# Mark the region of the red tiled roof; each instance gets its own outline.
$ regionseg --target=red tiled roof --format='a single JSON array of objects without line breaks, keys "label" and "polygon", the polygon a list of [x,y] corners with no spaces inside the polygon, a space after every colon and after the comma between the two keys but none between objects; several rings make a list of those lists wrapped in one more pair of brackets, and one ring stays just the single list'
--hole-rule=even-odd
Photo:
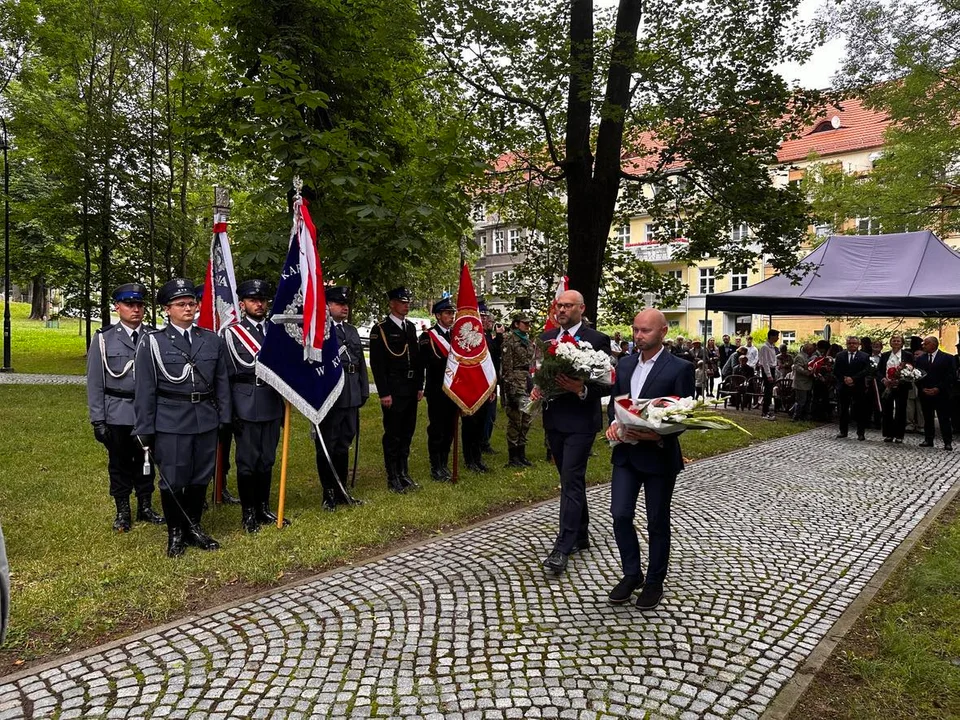
[{"label": "red tiled roof", "polygon": [[[812,125],[804,129],[799,138],[784,141],[778,152],[778,161],[783,162],[802,160],[814,153],[824,156],[879,147],[884,144],[884,133],[891,123],[890,119],[883,113],[865,108],[860,100],[850,99],[842,102],[842,109],[832,106],[827,108]],[[818,132],[812,132],[820,123],[828,122],[835,116],[840,119],[840,127],[836,129],[831,128]]]}]

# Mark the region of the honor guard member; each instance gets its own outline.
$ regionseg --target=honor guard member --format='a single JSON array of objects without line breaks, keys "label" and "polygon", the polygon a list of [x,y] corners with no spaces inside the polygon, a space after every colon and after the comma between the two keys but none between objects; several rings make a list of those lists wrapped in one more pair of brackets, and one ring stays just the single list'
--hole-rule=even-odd
[{"label": "honor guard member", "polygon": [[218,430],[228,426],[233,415],[224,344],[217,333],[192,325],[197,308],[193,282],[183,278],[175,278],[158,289],[157,300],[168,316],[168,323],[160,330],[146,335],[139,344],[135,362],[134,432],[143,446],[150,449],[157,466],[161,498],[168,528],[168,557],[183,555],[187,544],[207,550],[219,549],[219,544],[202,530],[200,525],[206,489],[215,471]]},{"label": "honor guard member", "polygon": [[272,387],[264,383],[255,373],[256,359],[267,331],[267,304],[271,296],[266,281],[251,278],[239,284],[237,292],[243,314],[242,322],[228,327],[223,333],[227,352],[227,366],[232,398],[232,427],[236,440],[235,461],[237,472],[237,484],[242,510],[242,526],[249,533],[258,532],[261,525],[277,523],[277,516],[269,509],[272,476],[284,410],[283,399]]},{"label": "honor guard member", "polygon": [[87,390],[89,413],[95,438],[107,448],[110,491],[118,510],[113,526],[115,531],[126,532],[131,528],[130,494],[134,491],[137,497],[137,520],[160,525],[165,521],[152,509],[153,472],[143,449],[132,434],[134,422],[134,361],[137,344],[142,336],[154,328],[142,324],[146,287],[139,283],[128,283],[115,288],[112,296],[120,319],[119,324],[98,330],[87,356]]},{"label": "honor guard member", "polygon": [[411,442],[415,431],[417,416],[417,404],[423,396],[423,373],[416,329],[410,321],[406,320],[413,294],[407,288],[399,287],[388,292],[390,314],[371,330],[370,337],[370,362],[382,409],[384,432],[382,442],[388,486],[393,492],[402,493],[419,487],[409,475],[408,463]]},{"label": "honor guard member", "polygon": [[[500,378],[503,337],[503,326],[496,323],[492,314],[481,298],[478,302],[478,309],[485,333],[485,337],[489,353],[492,359],[496,376]],[[490,396],[486,408],[486,419],[483,425],[482,448],[483,453],[496,453],[490,443],[497,415],[497,393],[493,392]],[[475,415],[481,415],[485,412],[481,408]]]},{"label": "honor guard member", "polygon": [[[350,496],[346,489],[350,446],[357,436],[359,427],[359,409],[369,398],[369,381],[363,349],[357,328],[346,321],[350,311],[347,287],[338,286],[325,289],[326,301],[338,340],[340,361],[343,369],[344,386],[334,406],[320,423],[319,429],[329,457],[329,462],[319,440],[315,438],[317,468],[323,494],[322,506],[331,512],[340,504],[348,505],[360,502]],[[331,470],[331,462],[336,474],[336,479]]]},{"label": "honor guard member", "polygon": [[526,437],[531,423],[531,415],[520,410],[532,389],[530,369],[533,364],[536,348],[529,335],[531,318],[523,313],[518,313],[513,318],[510,329],[503,341],[500,380],[504,407],[508,419],[507,438],[509,459],[505,467],[525,467],[533,465],[525,456]]},{"label": "honor guard member", "polygon": [[443,390],[444,379],[450,347],[450,335],[455,316],[455,308],[449,298],[444,298],[433,306],[432,311],[437,320],[436,324],[419,337],[420,353],[425,370],[424,395],[426,399],[429,423],[427,428],[428,446],[432,479],[441,482],[451,481],[452,476],[448,469],[448,460],[454,435],[457,406]]}]

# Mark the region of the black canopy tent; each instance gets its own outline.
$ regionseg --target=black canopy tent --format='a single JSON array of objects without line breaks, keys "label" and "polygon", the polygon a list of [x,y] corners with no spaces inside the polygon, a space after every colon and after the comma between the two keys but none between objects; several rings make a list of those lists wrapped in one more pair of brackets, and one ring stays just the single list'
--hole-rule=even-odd
[{"label": "black canopy tent", "polygon": [[777,275],[740,290],[708,295],[706,299],[706,310],[766,315],[960,317],[960,256],[928,230],[909,233],[855,236],[842,235],[832,236],[799,263],[813,267],[796,283],[785,275]]}]

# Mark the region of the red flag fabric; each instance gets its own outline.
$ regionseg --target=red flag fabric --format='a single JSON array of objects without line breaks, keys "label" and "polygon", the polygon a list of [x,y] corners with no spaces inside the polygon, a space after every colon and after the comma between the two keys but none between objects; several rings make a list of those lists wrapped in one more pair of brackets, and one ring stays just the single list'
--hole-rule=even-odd
[{"label": "red flag fabric", "polygon": [[561,278],[556,291],[554,299],[548,311],[544,327],[544,331],[559,327],[559,323],[556,317],[556,304],[561,294],[569,290],[569,279],[566,275]]},{"label": "red flag fabric", "polygon": [[200,305],[197,326],[218,332],[240,321],[240,311],[236,292],[237,286],[227,230],[227,223],[224,217],[217,215],[214,219],[213,233],[203,295]]},{"label": "red flag fabric", "polygon": [[472,415],[485,404],[495,387],[497,379],[496,373],[486,340],[479,312],[476,294],[468,266],[463,264],[457,298],[457,311],[451,333],[450,349],[447,355],[447,365],[444,378],[444,391],[465,415]]},{"label": "red flag fabric", "polygon": [[329,324],[322,271],[317,248],[317,232],[307,207],[307,199],[299,198],[294,205],[294,223],[292,233],[298,238],[300,258],[301,292],[303,299],[303,341],[304,359],[321,363],[324,341],[329,335]]}]

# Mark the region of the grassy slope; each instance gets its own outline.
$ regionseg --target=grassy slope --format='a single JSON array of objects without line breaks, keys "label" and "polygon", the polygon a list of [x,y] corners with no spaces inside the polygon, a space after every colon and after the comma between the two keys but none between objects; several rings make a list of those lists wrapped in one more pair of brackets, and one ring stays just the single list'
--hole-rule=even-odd
[{"label": "grassy slope", "polygon": [[61,318],[59,328],[46,328],[43,321],[29,320],[30,305],[25,303],[11,303],[11,365],[17,373],[68,374],[85,374],[85,344],[81,322],[75,318]]},{"label": "grassy slope", "polygon": [[[213,604],[308,573],[359,558],[411,537],[435,534],[510,505],[547,498],[557,493],[556,470],[542,461],[542,432],[536,422],[527,454],[541,462],[523,473],[503,469],[504,451],[490,458],[495,471],[483,477],[467,473],[457,487],[430,482],[425,451],[426,408],[422,404],[410,471],[425,487],[406,497],[387,493],[381,469],[379,408],[371,403],[362,412],[362,441],[356,494],[367,502],[364,506],[331,514],[320,511],[313,445],[305,421],[297,415],[293,425],[286,510],[294,525],[280,532],[271,527],[252,537],[240,531],[239,507],[222,507],[206,513],[204,527],[224,545],[220,552],[204,553],[190,549],[184,559],[175,562],[165,558],[165,528],[137,524],[129,535],[115,535],[111,530],[113,508],[107,492],[106,453],[93,440],[86,417],[83,387],[0,386],[0,514],[13,573],[12,626],[6,647],[0,653],[0,672],[18,660],[30,660],[67,652]],[[746,422],[755,438],[730,432],[687,435],[683,441],[686,455],[696,458],[807,428],[787,422],[761,422],[755,414]],[[609,448],[600,440],[588,474],[593,483],[609,479]],[[501,414],[494,439],[494,446],[502,449],[505,420]]]}]

